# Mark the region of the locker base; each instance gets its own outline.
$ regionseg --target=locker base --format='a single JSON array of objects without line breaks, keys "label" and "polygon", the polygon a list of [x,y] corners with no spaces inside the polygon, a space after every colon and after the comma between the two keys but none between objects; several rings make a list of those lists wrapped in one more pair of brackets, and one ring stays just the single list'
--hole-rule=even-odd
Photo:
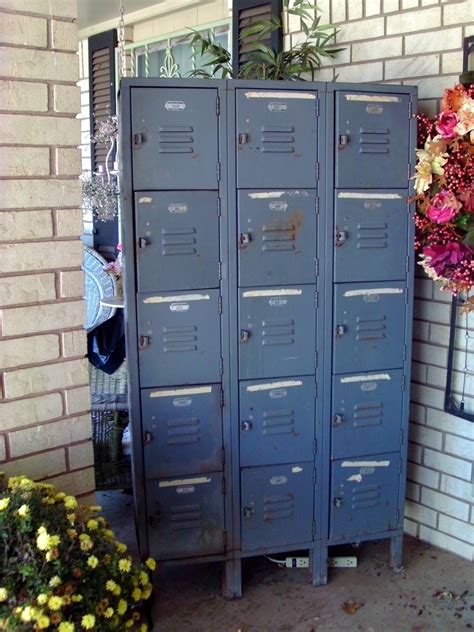
[{"label": "locker base", "polygon": [[398,535],[391,538],[390,543],[390,565],[395,572],[401,571],[402,567],[403,541],[403,533]]},{"label": "locker base", "polygon": [[234,559],[223,563],[222,584],[222,591],[224,598],[231,600],[232,599],[237,599],[242,597],[242,584],[241,561],[240,559]]},{"label": "locker base", "polygon": [[322,586],[327,584],[328,547],[317,547],[309,550],[309,561],[311,581],[313,586]]}]

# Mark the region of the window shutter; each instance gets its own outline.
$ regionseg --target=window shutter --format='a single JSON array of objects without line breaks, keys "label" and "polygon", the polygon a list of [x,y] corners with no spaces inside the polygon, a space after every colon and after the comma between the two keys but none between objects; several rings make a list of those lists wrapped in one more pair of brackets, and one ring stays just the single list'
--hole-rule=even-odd
[{"label": "window shutter", "polygon": [[[115,49],[117,45],[117,34],[115,29],[92,36],[88,40],[89,62],[89,89],[90,123],[91,136],[95,134],[99,123],[108,117],[116,114],[115,61]],[[115,247],[118,241],[118,218],[108,222],[99,222],[94,216],[93,225],[93,237],[94,247],[107,258],[115,257]],[[93,172],[98,170],[99,165],[105,165],[105,159],[107,151],[105,144],[91,143],[91,168]]]},{"label": "window shutter", "polygon": [[[240,36],[241,31],[257,21],[264,19],[270,19],[271,15],[281,17],[282,7],[282,0],[267,0],[266,2],[261,0],[233,0],[232,17],[232,22],[233,62],[235,75],[237,75],[241,64],[245,62],[247,58],[247,54],[253,49],[251,39],[247,42],[241,41]],[[269,38],[267,44],[277,53],[281,52],[283,48],[283,36],[282,29],[278,29]]]}]

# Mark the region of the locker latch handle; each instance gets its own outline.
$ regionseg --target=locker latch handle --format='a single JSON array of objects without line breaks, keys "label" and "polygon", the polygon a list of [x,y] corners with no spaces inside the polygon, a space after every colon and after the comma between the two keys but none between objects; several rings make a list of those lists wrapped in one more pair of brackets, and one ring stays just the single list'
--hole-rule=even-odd
[{"label": "locker latch handle", "polygon": [[149,445],[152,441],[153,437],[152,433],[149,431],[145,431],[144,433],[144,437],[143,441],[144,445],[145,446]]},{"label": "locker latch handle", "polygon": [[349,136],[345,134],[341,134],[340,136],[339,134],[339,140],[338,149],[341,150],[345,149],[345,148],[349,143]]},{"label": "locker latch handle", "polygon": [[253,507],[246,506],[248,507],[243,507],[243,517],[245,518],[249,518],[253,516],[254,511]]},{"label": "locker latch handle", "polygon": [[338,426],[342,424],[344,417],[343,419],[343,415],[339,414],[335,414],[333,418],[333,424],[334,426]]},{"label": "locker latch handle", "polygon": [[140,145],[144,143],[146,139],[144,134],[142,133],[138,133],[133,136],[134,145]]},{"label": "locker latch handle", "polygon": [[347,238],[347,234],[346,231],[342,231],[336,230],[335,237],[335,243],[336,247],[338,247],[342,246],[345,242]]},{"label": "locker latch handle", "polygon": [[148,336],[140,335],[139,338],[139,347],[141,350],[146,349],[149,345],[151,341],[150,337]]},{"label": "locker latch handle", "polygon": [[147,239],[143,237],[140,237],[138,240],[138,248],[141,250],[145,249],[149,243]]},{"label": "locker latch handle", "polygon": [[241,233],[239,239],[239,244],[242,245],[247,245],[249,244],[251,240],[251,236],[250,233]]},{"label": "locker latch handle", "polygon": [[245,342],[249,340],[250,336],[250,332],[247,330],[242,329],[240,332],[240,342]]},{"label": "locker latch handle", "polygon": [[241,425],[242,430],[244,431],[248,431],[252,429],[252,422],[248,420],[244,420]]},{"label": "locker latch handle", "polygon": [[333,502],[334,506],[334,507],[338,508],[342,506],[343,501],[342,498],[338,497],[336,497]]},{"label": "locker latch handle", "polygon": [[240,145],[247,144],[249,141],[249,135],[246,133],[240,133],[238,136],[238,144]]},{"label": "locker latch handle", "polygon": [[345,325],[336,325],[336,337],[339,338],[343,336],[346,333],[346,329]]}]

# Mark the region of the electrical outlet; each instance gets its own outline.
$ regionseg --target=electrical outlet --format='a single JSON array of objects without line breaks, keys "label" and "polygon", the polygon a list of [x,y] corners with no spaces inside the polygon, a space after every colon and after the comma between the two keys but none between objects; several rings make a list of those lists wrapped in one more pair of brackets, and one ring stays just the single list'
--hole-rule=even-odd
[{"label": "electrical outlet", "polygon": [[309,566],[309,558],[307,557],[287,557],[285,561],[285,566],[288,568],[308,568]]}]

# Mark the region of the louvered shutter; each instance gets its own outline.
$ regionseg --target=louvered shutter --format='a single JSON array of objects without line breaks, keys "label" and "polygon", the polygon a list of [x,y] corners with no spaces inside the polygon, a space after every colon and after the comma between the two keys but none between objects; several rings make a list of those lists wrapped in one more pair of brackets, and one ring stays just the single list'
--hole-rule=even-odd
[{"label": "louvered shutter", "polygon": [[[91,135],[95,135],[99,123],[116,113],[115,64],[115,49],[117,45],[117,34],[115,29],[89,37],[88,41],[89,51],[89,85],[90,123]],[[115,247],[118,241],[118,222],[117,218],[112,221],[104,222],[97,221],[94,217],[93,225],[94,231],[94,247],[107,258],[115,256]],[[105,160],[107,149],[104,144],[91,143],[91,170],[97,172],[99,165],[105,165]]]},{"label": "louvered shutter", "polygon": [[[235,77],[237,75],[240,65],[246,61],[248,53],[253,50],[252,37],[247,41],[241,41],[240,36],[241,31],[256,22],[261,20],[270,19],[272,14],[279,17],[282,11],[282,0],[271,0],[267,1],[257,0],[233,0],[232,19],[232,24],[233,60]],[[276,53],[281,52],[283,45],[283,34],[281,29],[277,29],[265,43],[269,44]]]}]

